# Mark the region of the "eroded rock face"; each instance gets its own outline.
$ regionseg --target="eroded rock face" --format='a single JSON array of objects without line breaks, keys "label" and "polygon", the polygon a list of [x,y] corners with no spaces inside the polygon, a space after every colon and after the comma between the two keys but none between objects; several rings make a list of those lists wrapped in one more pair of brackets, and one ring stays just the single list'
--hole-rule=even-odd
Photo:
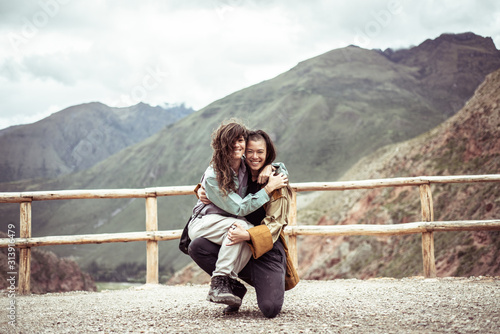
[{"label": "eroded rock face", "polygon": [[[349,171],[343,179],[354,180],[427,175],[457,175],[496,174],[500,168],[500,69],[488,75],[475,94],[458,113],[440,126],[425,134],[405,143],[389,146],[362,160]],[[420,235],[387,237],[301,237],[299,245],[299,270],[303,279],[366,278],[383,276],[404,277],[422,274]],[[398,224],[421,220],[418,190],[406,187],[351,191],[317,197],[321,204],[315,210],[323,209],[317,224],[325,225],[344,224]],[[437,276],[459,276],[500,275],[500,231],[479,231],[475,232],[438,232],[434,234]],[[497,219],[500,214],[500,188],[498,183],[432,185],[435,221],[479,219],[480,220]],[[338,251],[346,242],[349,246],[349,253]],[[313,204],[306,208],[309,214],[314,211]],[[298,221],[302,218],[299,210]]]},{"label": "eroded rock face", "polygon": [[74,291],[97,291],[96,286],[93,280],[89,274],[82,271],[76,262],[68,258],[58,258],[54,253],[47,251],[32,252],[31,281],[32,288],[31,289],[33,293],[59,292]]},{"label": "eroded rock face", "polygon": [[171,285],[180,284],[184,284],[188,282],[195,284],[205,284],[210,282],[210,276],[194,263],[191,263],[181,270],[177,272],[165,283]]}]

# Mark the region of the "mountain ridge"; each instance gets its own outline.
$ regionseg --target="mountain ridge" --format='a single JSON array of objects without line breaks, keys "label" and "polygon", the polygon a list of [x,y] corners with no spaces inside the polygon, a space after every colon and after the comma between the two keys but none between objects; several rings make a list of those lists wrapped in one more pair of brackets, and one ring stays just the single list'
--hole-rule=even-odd
[{"label": "mountain ridge", "polygon": [[186,108],[182,105],[165,109],[161,107],[152,107],[143,103],[123,108],[113,108],[99,102],[90,102],[66,108],[47,117],[35,123],[10,127],[0,131],[0,154],[3,158],[0,164],[0,183],[27,179],[52,178],[86,169],[127,147],[143,140],[170,124],[191,113],[192,109]]},{"label": "mountain ridge", "polygon": [[[500,69],[488,76],[462,110],[439,126],[420,136],[405,142],[385,147],[362,159],[345,174],[342,180],[371,179],[405,176],[434,175],[461,175],[498,173],[500,164]],[[422,275],[421,249],[419,235],[390,237],[325,237],[301,238],[299,266],[304,279],[371,278],[380,276],[399,277]],[[319,196],[314,203],[300,212],[298,219],[309,224],[329,225],[334,224],[394,224],[420,221],[420,206],[418,193],[406,187],[389,188],[325,194]],[[500,275],[500,231],[479,232],[435,232],[436,267],[438,276]],[[431,185],[433,195],[435,220],[479,220],[497,219],[500,214],[500,188],[497,183]],[[366,169],[367,164],[373,168]],[[318,244],[322,247],[312,247]]]},{"label": "mountain ridge", "polygon": [[[428,66],[422,50],[410,66],[392,61],[378,51],[350,47],[334,50],[300,63],[290,70],[274,78],[233,93],[182,119],[140,142],[124,149],[86,170],[39,183],[28,181],[0,184],[5,191],[146,187],[196,184],[210,160],[210,134],[222,120],[231,117],[243,118],[251,128],[261,128],[270,133],[278,149],[278,160],[285,162],[290,172],[290,182],[336,180],[361,158],[386,145],[404,141],[422,134],[438,125],[454,112],[453,104],[434,100],[421,80],[420,69],[430,70],[427,80],[454,68],[459,72],[458,54],[467,55],[471,41],[465,46],[458,41],[439,50],[449,53],[444,63],[433,61]],[[144,230],[144,203],[140,200],[114,200],[53,202],[35,203],[33,216],[38,220],[32,235],[77,234],[127,232]],[[145,261],[144,243],[137,242],[124,245],[107,245],[77,247],[65,246],[54,248],[55,252],[73,254],[82,265],[115,266],[127,261],[138,263]],[[160,198],[158,206],[159,230],[181,228],[195,201],[195,196]],[[500,67],[500,53],[476,46],[484,55],[484,59],[473,56],[469,60],[473,66],[466,66],[460,75],[477,86],[463,85],[470,97],[485,75]],[[160,269],[166,276],[184,266],[190,260],[179,252],[174,242],[161,243]],[[457,78],[452,75],[443,77],[434,85],[444,101],[466,101],[452,88]],[[0,208],[5,223],[18,221],[18,208],[4,209]],[[480,46],[485,38],[474,35]]]}]

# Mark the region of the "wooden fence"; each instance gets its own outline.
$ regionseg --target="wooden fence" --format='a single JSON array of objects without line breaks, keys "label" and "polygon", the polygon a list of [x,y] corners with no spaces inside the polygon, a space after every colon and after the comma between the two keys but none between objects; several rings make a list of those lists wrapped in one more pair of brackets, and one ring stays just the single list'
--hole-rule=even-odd
[{"label": "wooden fence", "polygon": [[[500,230],[500,220],[450,221],[435,222],[430,184],[489,182],[500,182],[500,173],[491,175],[455,176],[430,176],[337,182],[292,183],[293,195],[289,224],[285,229],[285,233],[288,237],[288,246],[294,265],[298,266],[297,247],[296,239],[298,235],[398,235],[422,233],[422,243],[423,270],[425,277],[436,277],[433,232],[438,231],[459,231]],[[20,238],[0,238],[0,247],[19,247],[18,294],[30,294],[30,275],[31,247],[52,245],[147,241],[147,266],[146,283],[158,285],[158,241],[177,239],[181,236],[181,230],[158,231],[157,197],[162,196],[193,195],[194,186],[182,186],[178,187],[162,187],[138,189],[92,190],[73,190],[0,193],[0,203],[20,203]],[[349,225],[315,226],[297,225],[296,193],[310,191],[341,191],[359,189],[366,189],[418,185],[420,193],[422,222],[418,222],[392,225]],[[138,232],[80,235],[35,237],[31,237],[31,201],[38,201],[72,199],[95,199],[97,198],[145,198],[146,210],[146,231]]]}]

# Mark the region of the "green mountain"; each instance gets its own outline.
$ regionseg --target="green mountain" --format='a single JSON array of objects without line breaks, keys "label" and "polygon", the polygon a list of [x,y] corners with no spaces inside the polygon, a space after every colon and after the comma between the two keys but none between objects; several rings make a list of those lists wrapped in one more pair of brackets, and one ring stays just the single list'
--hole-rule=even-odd
[{"label": "green mountain", "polygon": [[[285,162],[291,174],[291,182],[336,180],[362,157],[383,146],[413,138],[435,127],[457,111],[468,99],[487,74],[500,67],[500,52],[495,48],[491,39],[467,33],[460,35],[443,35],[414,48],[395,52],[368,50],[352,46],[335,50],[302,62],[290,70],[274,78],[239,91],[219,100],[171,125],[143,141],[125,149],[84,171],[39,183],[31,181],[0,184],[2,191],[108,188],[134,188],[196,184],[211,159],[210,134],[222,120],[232,117],[243,119],[250,127],[263,129],[271,134],[279,150],[278,159]],[[33,204],[33,236],[136,231],[144,230],[144,199],[130,200],[92,200],[37,202]],[[53,247],[55,253],[75,255],[82,266],[114,268],[123,263],[145,263],[145,243],[136,243]],[[195,201],[195,196],[161,198],[158,202],[159,229],[164,230],[182,228]],[[168,241],[160,243],[160,270],[167,276],[189,262],[189,258],[177,250],[177,241]],[[18,205],[0,205],[2,224],[18,221]]]},{"label": "green mountain", "polygon": [[143,103],[124,108],[112,108],[96,102],[69,107],[33,124],[15,126],[0,130],[0,183],[26,179],[47,178],[52,178],[86,169],[116,153],[124,148],[137,143],[149,137],[166,126],[175,122],[194,111],[181,105],[166,108],[152,107]]},{"label": "green mountain", "polygon": [[[473,96],[458,113],[434,129],[406,142],[386,146],[363,158],[343,176],[342,180],[358,180],[430,175],[464,175],[497,174],[500,168],[500,69],[489,75]],[[387,277],[404,277],[423,275],[421,245],[421,235],[387,236],[343,236],[335,237],[303,236],[299,242],[299,264],[301,276],[306,279],[360,278]],[[417,187],[392,187],[338,192],[321,192],[310,205],[302,208],[298,214],[298,221],[303,224],[337,225],[356,224],[396,224],[421,221],[419,192]],[[456,232],[434,232],[437,276],[500,276],[500,231]],[[434,208],[435,221],[458,220],[483,220],[498,219],[500,215],[500,185],[494,181],[487,183],[441,184],[431,185]]]}]

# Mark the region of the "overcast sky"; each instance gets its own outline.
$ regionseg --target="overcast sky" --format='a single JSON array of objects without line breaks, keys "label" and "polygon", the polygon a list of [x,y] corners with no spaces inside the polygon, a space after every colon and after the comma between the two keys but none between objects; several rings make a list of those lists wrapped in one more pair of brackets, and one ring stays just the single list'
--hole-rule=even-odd
[{"label": "overcast sky", "polygon": [[152,105],[184,103],[197,110],[233,92],[274,77],[292,68],[299,62],[332,50],[354,44],[367,49],[406,48],[417,45],[429,38],[433,39],[446,32],[453,33],[470,32],[493,38],[496,48],[500,48],[500,0],[351,0],[347,1],[305,0],[143,0],[118,0],[114,1],[92,0],[44,0],[22,1],[0,0],[0,129],[15,124],[32,123],[66,107],[87,102],[99,101],[111,106],[128,106],[143,101]]}]

